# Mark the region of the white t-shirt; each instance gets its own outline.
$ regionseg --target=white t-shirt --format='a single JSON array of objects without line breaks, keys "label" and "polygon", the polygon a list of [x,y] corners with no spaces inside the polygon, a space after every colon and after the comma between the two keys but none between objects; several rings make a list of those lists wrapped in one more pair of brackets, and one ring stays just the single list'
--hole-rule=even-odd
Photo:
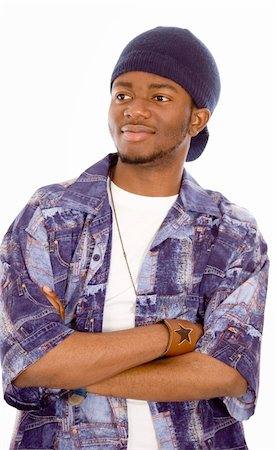
[{"label": "white t-shirt", "polygon": [[[142,196],[128,192],[111,183],[111,188],[123,243],[132,275],[136,288],[140,269],[145,255],[153,239],[168,211],[176,200],[177,195],[166,197],[152,197]],[[136,297],[124,257],[115,220],[113,217],[113,226],[111,262],[104,308],[103,327],[104,332],[134,328],[135,324]],[[151,414],[147,401],[127,399],[129,433],[128,450],[159,450]]]}]

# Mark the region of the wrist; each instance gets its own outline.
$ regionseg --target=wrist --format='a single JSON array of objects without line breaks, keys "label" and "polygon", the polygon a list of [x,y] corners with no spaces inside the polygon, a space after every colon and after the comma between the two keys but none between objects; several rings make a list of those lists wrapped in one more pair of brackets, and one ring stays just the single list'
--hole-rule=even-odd
[{"label": "wrist", "polygon": [[169,340],[170,336],[167,326],[162,322],[158,323],[154,326],[159,330],[160,342],[161,346],[160,351],[161,351],[161,355],[164,355],[168,347]]},{"label": "wrist", "polygon": [[161,356],[177,356],[185,353],[192,352],[195,348],[198,341],[203,334],[203,329],[202,325],[193,323],[186,320],[170,319],[165,319],[160,321],[167,330],[168,336],[168,341],[167,346],[164,352]]}]

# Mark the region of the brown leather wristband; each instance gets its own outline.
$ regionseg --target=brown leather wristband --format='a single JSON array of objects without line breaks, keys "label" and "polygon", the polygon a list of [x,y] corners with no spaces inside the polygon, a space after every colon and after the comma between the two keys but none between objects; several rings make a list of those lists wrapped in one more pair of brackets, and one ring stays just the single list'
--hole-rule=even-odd
[{"label": "brown leather wristband", "polygon": [[203,329],[202,325],[193,323],[186,320],[170,319],[165,319],[159,322],[163,323],[167,326],[169,333],[169,338],[168,345],[165,352],[161,356],[175,356],[190,352],[194,350],[197,342],[203,334]]}]

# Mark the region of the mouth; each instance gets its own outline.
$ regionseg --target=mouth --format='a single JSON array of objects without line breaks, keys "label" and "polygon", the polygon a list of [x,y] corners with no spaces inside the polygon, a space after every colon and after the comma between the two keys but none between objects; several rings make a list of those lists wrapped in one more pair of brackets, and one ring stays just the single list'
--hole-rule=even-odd
[{"label": "mouth", "polygon": [[121,132],[122,134],[124,139],[129,142],[139,142],[149,138],[150,137],[154,134],[155,134],[155,130],[153,128],[143,125],[135,125],[127,124],[129,125],[125,125],[121,128]]}]

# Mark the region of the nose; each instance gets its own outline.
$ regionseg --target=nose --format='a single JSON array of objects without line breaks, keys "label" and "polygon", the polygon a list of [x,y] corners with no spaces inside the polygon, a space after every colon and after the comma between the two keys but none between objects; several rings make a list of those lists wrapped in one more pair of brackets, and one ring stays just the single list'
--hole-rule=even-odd
[{"label": "nose", "polygon": [[124,117],[129,117],[135,120],[142,119],[147,119],[151,117],[151,113],[147,100],[141,99],[136,98],[129,103],[124,111]]}]

